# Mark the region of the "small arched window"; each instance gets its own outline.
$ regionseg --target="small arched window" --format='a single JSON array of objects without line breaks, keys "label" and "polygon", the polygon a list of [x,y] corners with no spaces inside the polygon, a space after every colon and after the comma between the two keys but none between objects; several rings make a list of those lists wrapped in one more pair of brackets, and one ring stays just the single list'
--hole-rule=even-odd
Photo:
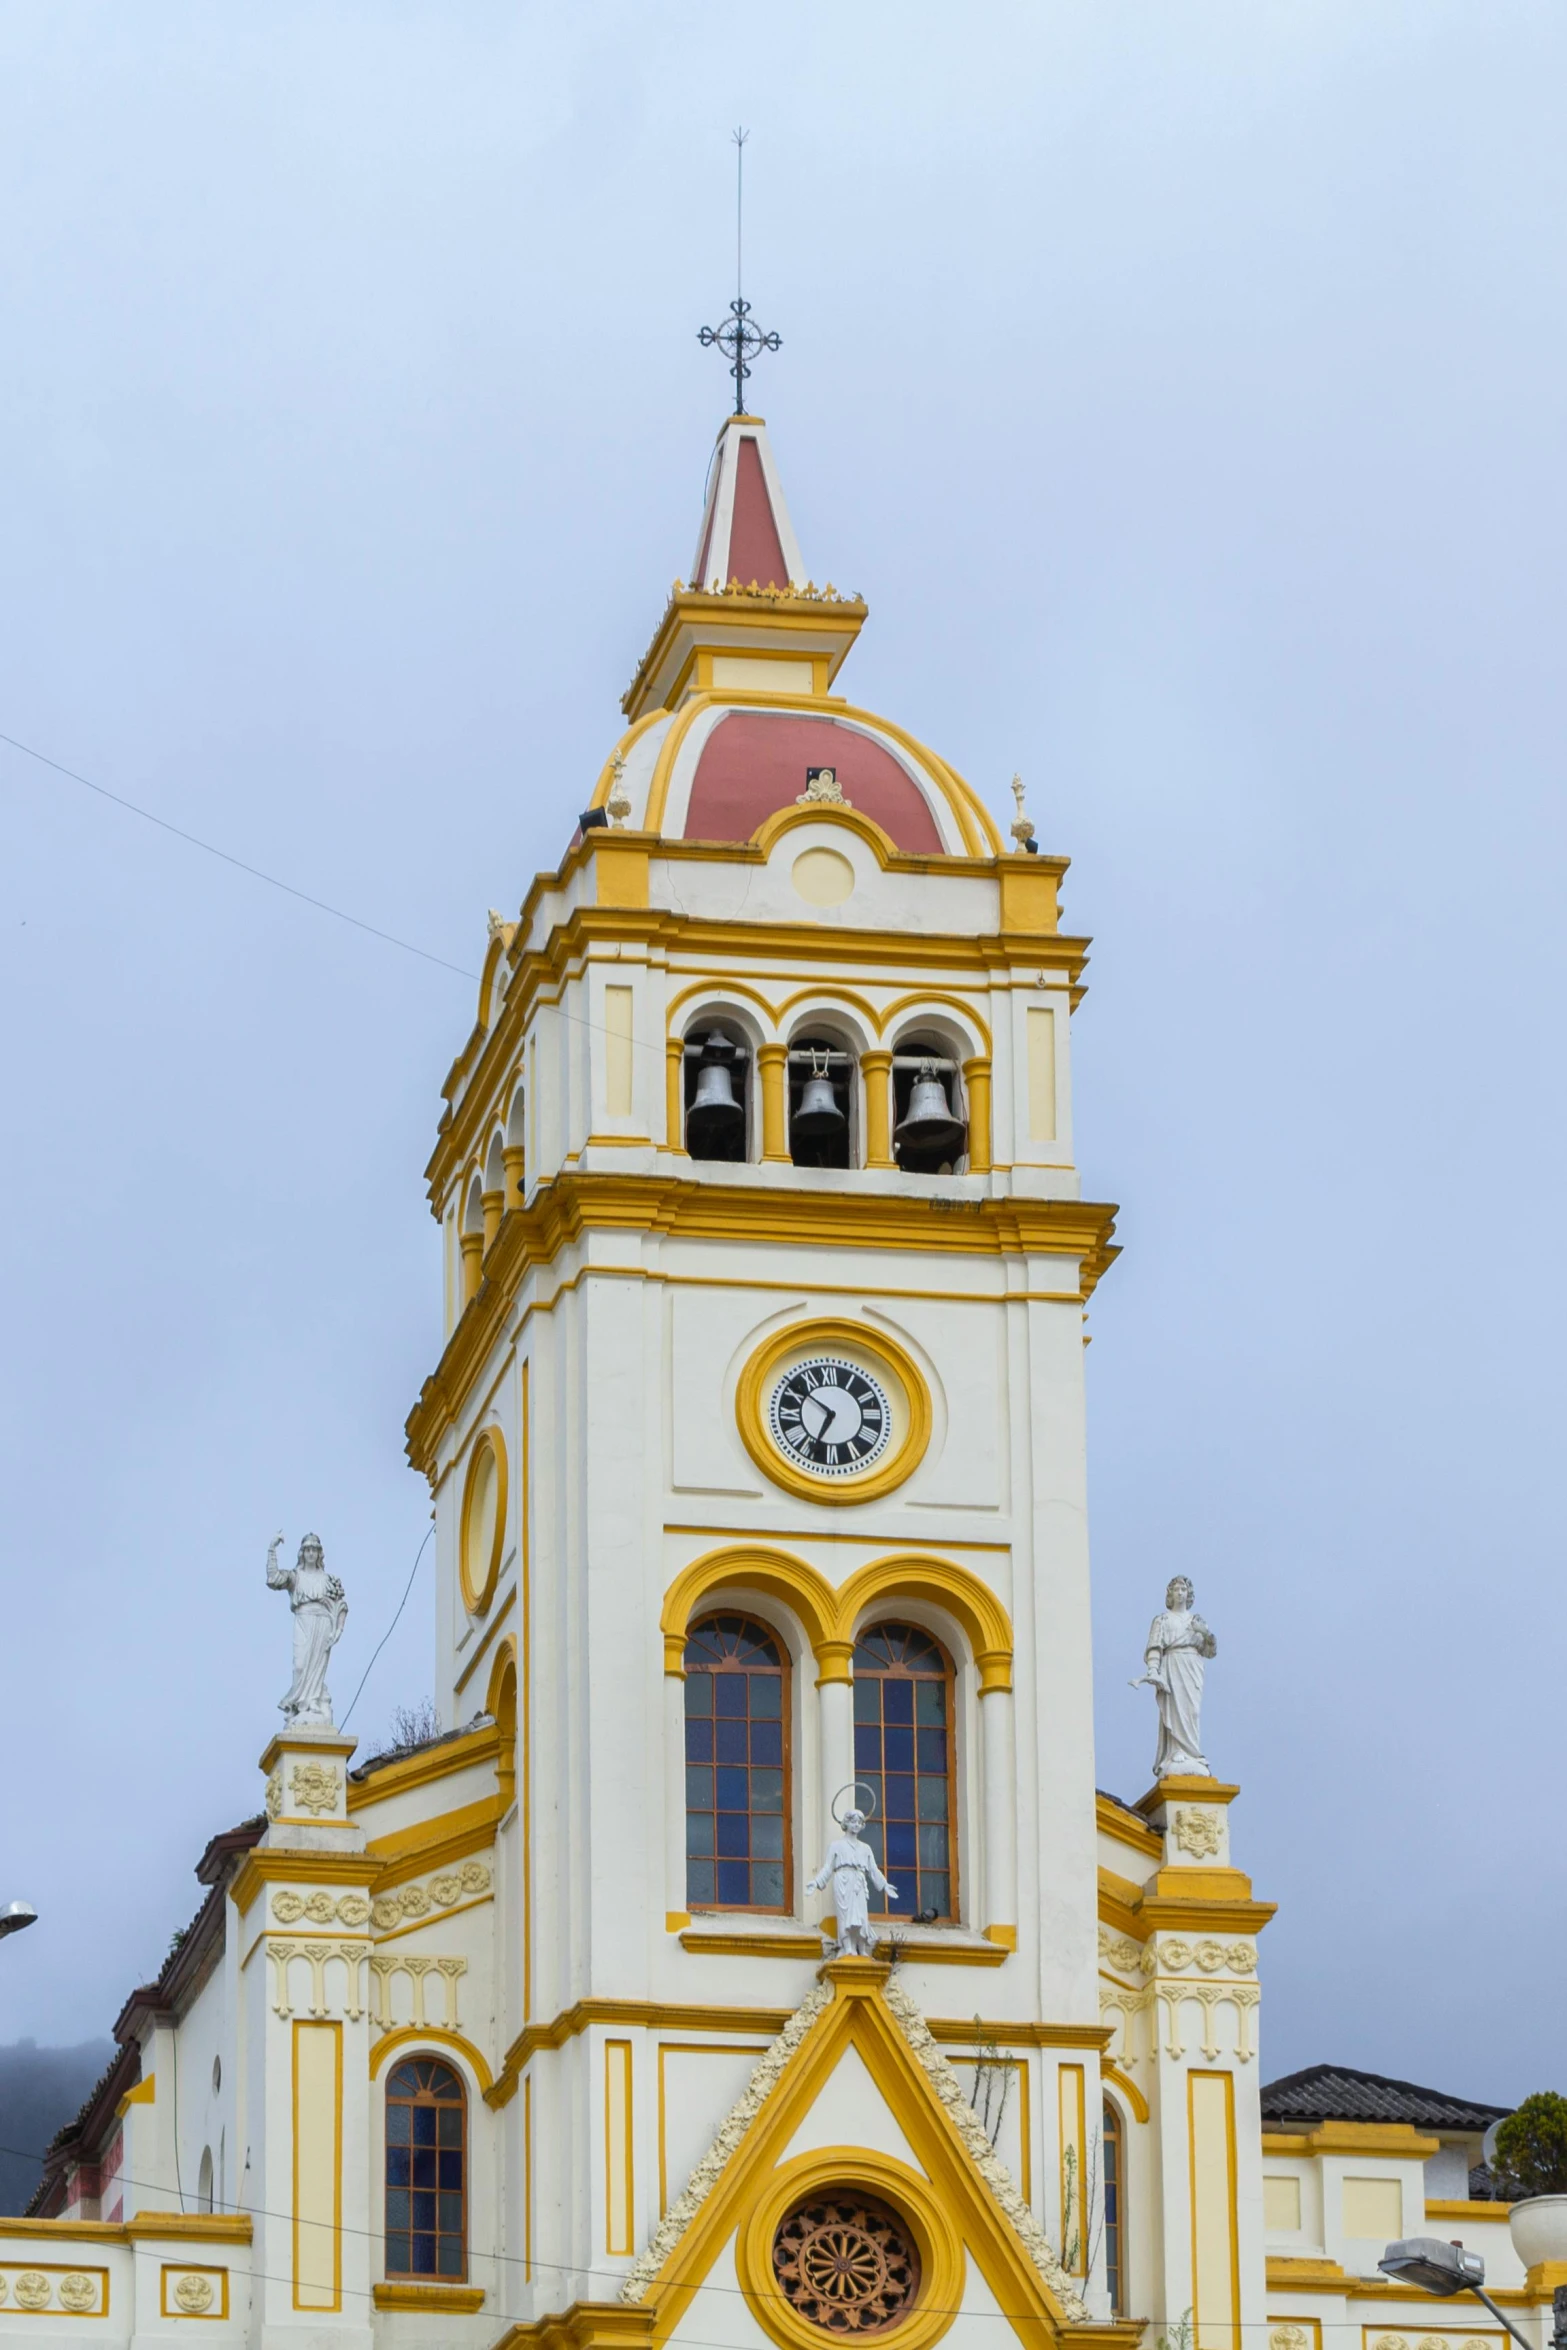
[{"label": "small arched window", "polygon": [[860,1634],[853,1656],[856,1775],[876,1796],[876,1812],[865,1833],[900,1894],[896,1912],[886,1905],[877,1914],[927,1922],[957,1917],[951,1666],[933,1637],[914,1626],[896,1623],[875,1625]]},{"label": "small arched window", "polygon": [[214,2168],[211,2147],[207,2146],[203,2150],[198,2170],[197,2189],[197,2207],[200,2212],[210,2214],[214,2209]]},{"label": "small arched window", "polygon": [[791,1901],[789,1755],[786,1654],[776,1636],[763,1625],[741,1614],[723,1613],[692,1628],[685,1647],[687,1901],[690,1908],[786,1911]]},{"label": "small arched window", "polygon": [[451,2280],[466,2277],[467,2166],[466,2101],[461,2079],[450,2066],[432,2056],[415,2056],[395,2066],[386,2092],[385,2209],[385,2274]]},{"label": "small arched window", "polygon": [[1119,2110],[1106,2097],[1103,2107],[1103,2150],[1102,2155],[1106,2281],[1112,2316],[1121,2317],[1125,2310],[1124,2269],[1124,2193],[1125,2149]]}]

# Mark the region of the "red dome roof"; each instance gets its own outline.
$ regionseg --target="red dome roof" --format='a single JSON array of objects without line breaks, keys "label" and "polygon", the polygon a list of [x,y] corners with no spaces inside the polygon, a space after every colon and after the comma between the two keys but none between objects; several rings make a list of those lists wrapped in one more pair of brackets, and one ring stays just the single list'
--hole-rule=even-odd
[{"label": "red dome roof", "polygon": [[692,783],[683,835],[690,840],[748,841],[771,813],[792,806],[805,790],[809,766],[831,766],[852,806],[881,826],[899,849],[912,854],[942,854],[943,845],[933,813],[911,775],[885,747],[871,737],[830,718],[753,710],[729,712],[716,724],[703,747]]}]

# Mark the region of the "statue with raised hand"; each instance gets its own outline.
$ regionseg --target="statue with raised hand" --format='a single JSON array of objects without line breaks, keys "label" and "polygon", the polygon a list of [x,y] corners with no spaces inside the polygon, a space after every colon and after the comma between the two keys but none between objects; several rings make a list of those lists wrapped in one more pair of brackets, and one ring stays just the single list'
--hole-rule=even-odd
[{"label": "statue with raised hand", "polygon": [[290,1729],[335,1729],[326,1677],[331,1651],[340,1637],[348,1611],[341,1582],[325,1570],[323,1547],[318,1537],[308,1533],[301,1543],[294,1569],[279,1565],[277,1555],[284,1538],[280,1532],[268,1548],[266,1571],[268,1588],[289,1590],[293,1625],[293,1681],[279,1706]]}]

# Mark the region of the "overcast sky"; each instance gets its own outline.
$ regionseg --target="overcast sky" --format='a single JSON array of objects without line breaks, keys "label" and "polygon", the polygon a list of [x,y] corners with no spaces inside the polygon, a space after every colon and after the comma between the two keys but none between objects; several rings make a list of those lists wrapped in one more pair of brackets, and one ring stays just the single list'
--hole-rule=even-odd
[{"label": "overcast sky", "polygon": [[[1150,1776],[1152,1703],[1126,1687],[1167,1574],[1184,1567],[1220,1640],[1206,1720],[1215,1769],[1241,1782],[1236,1853],[1281,1914],[1264,1941],[1264,2076],[1327,2058],[1500,2099],[1567,2082],[1562,1804],[1563,263],[1567,15],[1544,0],[1124,0],[895,6],[91,5],[0,8],[0,729],[317,896],[475,970],[486,919],[557,858],[619,724],[617,701],[691,548],[724,381],[695,338],[732,292],[732,124],[749,124],[747,292],[785,346],[757,380],[809,570],[868,595],[872,616],[846,684],[949,755],[1005,821],[1021,767],[1045,847],[1072,855],[1066,916],[1097,942],[1076,1030],[1077,1130],[1086,1192],[1122,1203],[1123,1254],[1094,1301],[1089,1355],[1100,1782],[1134,1798]],[[353,1605],[335,1680],[345,1702],[392,1614],[428,1519],[401,1425],[438,1346],[439,1266],[421,1175],[472,986],[258,884],[0,745],[6,1569],[0,1899],[27,1894],[43,1922],[1,1953],[0,2039],[99,2032],[198,1903],[191,1868],[209,1834],[256,1809],[289,1635],[260,1571],[270,1533],[319,1526]],[[431,1689],[429,1560],[352,1723],[367,1736]]]}]

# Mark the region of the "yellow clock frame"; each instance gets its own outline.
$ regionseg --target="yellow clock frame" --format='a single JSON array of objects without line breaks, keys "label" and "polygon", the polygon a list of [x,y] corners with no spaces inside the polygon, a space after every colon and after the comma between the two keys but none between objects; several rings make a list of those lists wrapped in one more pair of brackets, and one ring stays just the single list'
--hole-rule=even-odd
[{"label": "yellow clock frame", "polygon": [[[797,1497],[838,1507],[880,1498],[906,1481],[918,1466],[928,1446],[933,1423],[931,1395],[919,1368],[905,1349],[882,1332],[849,1320],[816,1320],[777,1332],[751,1355],[740,1376],[735,1397],[739,1433],[754,1464],[772,1482]],[[863,1476],[834,1479],[817,1478],[786,1460],[773,1441],[768,1426],[768,1402],[775,1373],[789,1356],[839,1353],[897,1389],[902,1395],[906,1418],[904,1434],[891,1453]]]}]

